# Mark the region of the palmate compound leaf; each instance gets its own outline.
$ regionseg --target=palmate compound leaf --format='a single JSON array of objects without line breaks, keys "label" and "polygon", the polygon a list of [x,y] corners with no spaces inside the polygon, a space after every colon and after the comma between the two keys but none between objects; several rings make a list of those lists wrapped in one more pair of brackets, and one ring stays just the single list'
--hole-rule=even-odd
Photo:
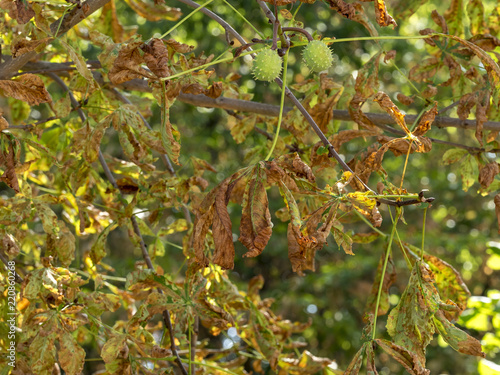
[{"label": "palmate compound leaf", "polygon": [[261,253],[271,237],[272,231],[272,224],[265,184],[267,176],[265,170],[265,166],[262,161],[253,168],[244,192],[242,208],[242,214],[240,228],[240,235],[239,240],[249,251],[242,256],[246,257],[255,257]]},{"label": "palmate compound leaf", "polygon": [[416,363],[419,367],[424,368],[426,360],[425,355],[426,348],[432,339],[435,329],[433,320],[434,314],[438,311],[440,298],[434,283],[432,272],[428,266],[424,263],[417,261],[413,267],[407,287],[401,297],[399,304],[393,309],[389,315],[387,323],[387,329],[395,344],[404,348],[414,354]]}]

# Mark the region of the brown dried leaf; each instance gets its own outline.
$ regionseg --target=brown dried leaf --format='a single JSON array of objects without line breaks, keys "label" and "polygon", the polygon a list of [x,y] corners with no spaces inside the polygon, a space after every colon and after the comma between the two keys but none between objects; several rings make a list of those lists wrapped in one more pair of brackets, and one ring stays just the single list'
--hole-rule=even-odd
[{"label": "brown dried leaf", "polygon": [[383,339],[375,339],[375,342],[388,354],[405,367],[409,374],[414,375],[430,375],[430,370],[425,369],[421,364],[418,358],[417,354],[410,351],[401,346],[387,340]]},{"label": "brown dried leaf", "polygon": [[362,138],[368,137],[375,136],[381,133],[381,131],[378,127],[373,129],[365,130],[344,130],[337,133],[331,138],[331,142],[335,150],[339,150],[342,145],[354,139],[360,137],[364,137]]},{"label": "brown dried leaf", "polygon": [[427,79],[432,79],[435,75],[439,66],[442,64],[441,60],[434,56],[425,59],[421,62],[410,69],[409,75],[409,79],[419,82],[429,80]]},{"label": "brown dried leaf", "polygon": [[140,47],[143,43],[139,40],[135,40],[123,45],[119,52],[117,57],[114,61],[112,66],[108,74],[110,81],[115,84],[119,84],[137,78],[154,78],[154,76],[140,66],[145,62],[140,52]]},{"label": "brown dried leaf", "polygon": [[394,30],[397,25],[396,21],[394,20],[392,16],[388,14],[384,0],[374,0],[376,19],[377,19],[377,23],[381,26],[385,26],[392,25]]},{"label": "brown dried leaf", "polygon": [[374,101],[378,103],[381,107],[383,109],[388,113],[405,132],[409,136],[410,132],[406,125],[405,120],[405,116],[399,109],[392,101],[386,93],[380,91],[374,96]]},{"label": "brown dried leaf", "polygon": [[360,3],[352,3],[354,4],[347,3],[342,0],[327,0],[330,8],[336,11],[343,16],[343,17],[359,23],[363,25],[369,31],[370,35],[374,36],[378,36],[378,33],[376,29],[370,21],[364,11]]},{"label": "brown dried leaf", "polygon": [[419,153],[425,153],[429,152],[432,148],[432,142],[429,138],[418,136],[419,145],[417,142],[402,138],[395,138],[383,135],[378,137],[378,141],[382,144],[386,145],[393,153],[396,157],[402,155],[406,155],[411,143],[411,148],[410,153],[418,152]]},{"label": "brown dried leaf", "polygon": [[320,128],[324,132],[326,132],[328,124],[333,118],[333,110],[337,103],[340,98],[341,91],[338,91],[332,96],[325,98],[324,101],[320,100],[309,112]]},{"label": "brown dried leaf", "polygon": [[179,8],[175,8],[165,5],[163,1],[154,1],[154,4],[149,3],[148,1],[128,0],[127,3],[137,14],[146,19],[154,22],[159,21],[163,19],[171,21],[175,21],[179,19],[182,14],[181,10]]},{"label": "brown dried leaf", "polygon": [[479,173],[478,181],[483,186],[481,187],[486,188],[494,181],[494,177],[499,173],[500,173],[500,168],[498,163],[493,161],[487,164],[483,167],[481,169]]},{"label": "brown dried leaf", "polygon": [[421,92],[422,97],[428,99],[436,95],[438,91],[437,87],[428,84],[426,89]]},{"label": "brown dried leaf", "polygon": [[243,199],[242,210],[242,215],[240,227],[240,235],[239,240],[249,251],[242,256],[246,257],[254,257],[260,254],[268,243],[272,233],[272,227],[271,216],[269,210],[269,204],[265,187],[266,175],[265,165],[261,162],[253,169],[253,174],[246,185]]},{"label": "brown dried leaf", "polygon": [[411,105],[414,101],[415,100],[401,93],[398,93],[397,96],[398,101],[405,105]]},{"label": "brown dried leaf", "polygon": [[8,128],[9,128],[9,124],[6,119],[2,116],[3,114],[3,112],[0,108],[0,131],[4,130]]},{"label": "brown dried leaf", "polygon": [[25,24],[30,21],[31,18],[35,16],[35,13],[28,2],[24,2],[21,0],[16,0],[17,15],[16,20],[21,24]]},{"label": "brown dried leaf", "polygon": [[214,209],[212,229],[215,247],[213,262],[225,269],[232,269],[234,266],[234,259],[235,253],[232,234],[232,223],[227,208],[230,193],[228,190],[231,177],[223,181],[219,186],[215,195]]},{"label": "brown dried leaf", "polygon": [[421,136],[425,134],[430,129],[433,122],[438,113],[437,106],[437,102],[435,102],[434,106],[423,114],[420,119],[418,124],[414,131],[411,133],[415,136]]},{"label": "brown dried leaf", "polygon": [[459,103],[457,109],[457,113],[460,119],[465,121],[468,117],[472,108],[473,108],[475,104],[476,106],[478,94],[474,92],[475,93],[470,93],[466,94],[460,98]]},{"label": "brown dried leaf", "polygon": [[298,154],[294,152],[294,154],[283,155],[276,161],[278,166],[282,167],[282,168],[291,172],[299,178],[304,178],[311,182],[315,182],[315,177],[311,169],[307,164],[303,162]]},{"label": "brown dried leaf", "polygon": [[446,21],[443,16],[440,15],[437,11],[438,10],[433,10],[431,13],[431,17],[436,24],[441,27],[442,33],[447,34],[448,34],[448,27]]},{"label": "brown dried leaf", "polygon": [[[296,2],[298,0],[276,0],[276,5],[279,6],[291,4]],[[266,2],[272,4],[274,4],[274,0],[263,0]]]},{"label": "brown dried leaf", "polygon": [[47,43],[54,38],[47,37],[39,40],[32,40],[22,39],[18,40],[11,44],[11,51],[13,57],[18,57],[26,53],[36,49],[38,47]]},{"label": "brown dried leaf", "polygon": [[170,75],[170,71],[168,67],[168,52],[167,48],[162,40],[154,38],[147,44],[141,45],[141,49],[145,52],[143,57],[144,61],[148,67],[157,77],[161,78],[166,77]]},{"label": "brown dried leaf", "polygon": [[5,170],[2,176],[0,176],[0,180],[6,184],[11,188],[17,193],[21,192],[20,191],[16,173],[16,165],[17,163],[15,153],[12,142],[9,142],[8,147],[8,151],[0,152],[0,162]]},{"label": "brown dried leaf", "polygon": [[164,42],[174,51],[180,53],[186,53],[191,52],[194,48],[194,46],[189,45],[178,42],[174,39],[169,39]]},{"label": "brown dried leaf", "polygon": [[52,101],[50,95],[45,88],[45,87],[41,78],[33,74],[24,74],[16,80],[0,80],[0,90],[3,90],[3,94],[26,102],[31,105],[38,105],[38,104]]},{"label": "brown dried leaf", "polygon": [[483,144],[483,127],[484,123],[488,121],[487,115],[489,111],[490,103],[490,96],[488,91],[484,94],[480,96],[482,96],[481,100],[478,100],[476,107],[476,127],[475,136],[482,148]]},{"label": "brown dried leaf", "polygon": [[384,59],[384,63],[386,63],[390,60],[391,60],[395,59],[397,52],[396,50],[391,50],[386,53],[385,52]]},{"label": "brown dried leaf", "polygon": [[209,88],[205,90],[204,94],[209,97],[215,99],[222,95],[223,89],[223,87],[222,82],[214,82]]},{"label": "brown dried leaf", "polygon": [[500,85],[500,68],[494,60],[483,50],[475,44],[460,38],[460,37],[453,35],[447,35],[447,37],[457,41],[473,52],[482,62],[487,72],[490,79],[494,85]]}]

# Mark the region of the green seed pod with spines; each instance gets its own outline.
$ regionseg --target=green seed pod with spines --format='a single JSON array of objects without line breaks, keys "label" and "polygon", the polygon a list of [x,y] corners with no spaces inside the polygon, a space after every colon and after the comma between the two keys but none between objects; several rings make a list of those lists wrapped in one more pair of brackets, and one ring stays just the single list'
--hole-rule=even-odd
[{"label": "green seed pod with spines", "polygon": [[254,76],[257,80],[268,81],[272,81],[279,77],[282,67],[282,58],[278,55],[277,51],[269,49],[265,49],[258,53],[253,61],[253,65],[252,70]]},{"label": "green seed pod with spines", "polygon": [[333,55],[331,50],[324,42],[317,40],[313,40],[304,48],[303,53],[303,58],[306,64],[311,70],[315,72],[319,72],[327,69],[332,66],[333,60]]}]

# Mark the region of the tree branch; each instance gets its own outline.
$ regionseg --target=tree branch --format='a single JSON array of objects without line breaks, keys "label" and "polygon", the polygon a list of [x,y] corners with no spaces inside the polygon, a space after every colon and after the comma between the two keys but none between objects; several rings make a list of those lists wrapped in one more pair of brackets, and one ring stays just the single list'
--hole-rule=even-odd
[{"label": "tree branch", "polygon": [[[279,106],[264,103],[221,97],[214,99],[206,96],[202,94],[198,95],[181,93],[178,97],[180,101],[200,107],[215,108],[219,108],[227,110],[256,113],[267,116],[277,117],[279,113]],[[31,72],[33,71],[44,74],[51,72],[61,72],[75,69],[66,63],[31,62],[26,64],[25,68]],[[458,118],[438,116],[434,120],[433,125],[439,128],[452,127],[472,130],[476,130],[476,120],[462,120]],[[152,92],[152,89],[148,85],[147,81],[139,79],[134,79],[115,86],[114,87],[127,91]],[[369,112],[364,114],[376,125],[396,124],[393,118],[387,114]],[[334,119],[344,121],[353,121],[347,110],[333,110]],[[500,122],[492,121],[486,121],[483,126],[484,130],[500,131]],[[95,79],[101,86],[107,84],[100,72],[93,72]],[[88,66],[95,69],[101,68],[97,61],[87,61]],[[407,122],[413,122],[417,119],[418,115],[405,115]],[[284,114],[293,109],[289,107],[284,107]],[[440,113],[448,109],[454,105],[442,109]]]},{"label": "tree branch", "polygon": [[[50,27],[52,33],[55,38],[65,33],[77,24],[100,8],[106,4],[111,0],[87,0],[79,7],[75,7],[59,19],[51,24]],[[10,58],[0,65],[0,79],[8,79],[10,78],[29,61],[36,57],[39,54],[34,50],[14,58]]]}]

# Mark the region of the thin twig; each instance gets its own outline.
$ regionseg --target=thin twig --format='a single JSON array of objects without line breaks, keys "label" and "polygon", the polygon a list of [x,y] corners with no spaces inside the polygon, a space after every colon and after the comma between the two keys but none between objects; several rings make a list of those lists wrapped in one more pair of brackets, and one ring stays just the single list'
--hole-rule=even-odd
[{"label": "thin twig", "polygon": [[[175,343],[175,339],[169,311],[166,308],[162,313],[164,322],[169,333],[172,352],[176,358],[176,362],[184,375],[188,375],[188,373],[182,362],[177,350]],[[71,91],[62,79],[54,73],[47,74],[64,90],[68,93],[72,104],[75,107],[83,123],[87,121],[86,115],[80,107],[78,102]],[[142,254],[148,268],[154,271],[154,268],[135,216],[131,216],[130,220],[135,233],[138,237]],[[118,197],[121,202],[125,201],[119,189],[116,181],[103,155],[101,150],[99,150],[98,159],[108,180],[117,191]],[[162,290],[158,288],[158,293],[163,294]]]},{"label": "thin twig", "polygon": [[299,27],[284,27],[281,29],[285,32],[289,31],[293,31],[301,33],[307,37],[308,41],[313,41],[314,39],[311,34],[304,29]]}]

